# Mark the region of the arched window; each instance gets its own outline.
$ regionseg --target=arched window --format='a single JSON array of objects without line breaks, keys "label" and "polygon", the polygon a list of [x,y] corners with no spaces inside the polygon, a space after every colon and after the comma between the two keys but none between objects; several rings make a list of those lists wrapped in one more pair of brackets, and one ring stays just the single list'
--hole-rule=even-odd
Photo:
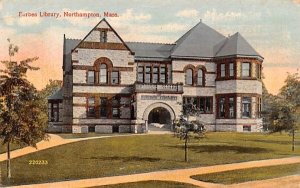
[{"label": "arched window", "polygon": [[198,69],[197,76],[197,85],[199,86],[203,86],[204,84],[204,74],[202,69]]},{"label": "arched window", "polygon": [[100,79],[100,83],[107,83],[107,65],[105,64],[101,64],[100,68],[99,77]]},{"label": "arched window", "polygon": [[185,75],[186,73],[185,77],[186,75],[186,80],[185,81],[187,85],[193,85],[193,73],[192,69],[187,69]]}]

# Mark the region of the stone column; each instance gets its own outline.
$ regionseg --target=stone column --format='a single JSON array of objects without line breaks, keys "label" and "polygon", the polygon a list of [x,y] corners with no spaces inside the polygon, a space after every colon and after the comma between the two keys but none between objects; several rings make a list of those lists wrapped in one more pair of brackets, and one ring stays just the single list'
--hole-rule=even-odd
[{"label": "stone column", "polygon": [[148,133],[149,129],[148,131],[148,120],[145,120],[145,130],[146,128],[145,133]]}]

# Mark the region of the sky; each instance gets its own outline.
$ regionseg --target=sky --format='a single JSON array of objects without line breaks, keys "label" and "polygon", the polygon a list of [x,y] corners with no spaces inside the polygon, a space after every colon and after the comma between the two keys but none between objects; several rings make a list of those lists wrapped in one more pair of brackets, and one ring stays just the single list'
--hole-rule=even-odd
[{"label": "sky", "polygon": [[[104,12],[116,13],[118,17],[105,18],[125,41],[173,43],[181,36],[201,20],[206,24],[226,36],[231,35],[237,32],[241,33],[247,40],[264,58],[263,66],[264,82],[269,92],[277,94],[283,84],[288,72],[292,73],[297,72],[300,67],[300,0],[188,0],[90,0],[43,0],[0,0],[0,60],[8,60],[8,45],[7,38],[11,39],[12,43],[19,46],[21,50],[12,60],[19,60],[30,57],[40,57],[33,65],[40,67],[40,71],[28,72],[28,78],[38,89],[42,89],[50,79],[62,79],[63,33],[68,38],[82,39],[103,17]],[[98,13],[102,17],[87,18],[63,17],[64,12]],[[62,17],[39,17],[40,12],[54,13],[60,13]],[[37,17],[18,16],[25,13],[37,13]]]}]

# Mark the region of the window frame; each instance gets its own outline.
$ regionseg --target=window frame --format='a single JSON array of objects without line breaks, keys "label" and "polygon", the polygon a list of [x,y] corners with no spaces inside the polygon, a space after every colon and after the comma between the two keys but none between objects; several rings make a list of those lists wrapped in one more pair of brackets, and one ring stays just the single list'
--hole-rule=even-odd
[{"label": "window frame", "polygon": [[101,30],[100,33],[100,42],[105,43],[107,43],[107,31],[105,30]]},{"label": "window frame", "polygon": [[[201,115],[202,114],[213,114],[213,96],[183,96],[183,107],[186,103],[190,103],[194,105],[199,109]],[[201,111],[201,101],[205,101],[203,103],[203,111]],[[209,101],[210,105],[209,109],[207,109],[207,101]],[[183,114],[186,114],[185,110],[183,108]]]},{"label": "window frame", "polygon": [[[90,84],[95,84],[95,71],[93,70],[88,70],[87,73],[87,83]],[[88,73],[92,73],[93,77],[92,75],[93,78],[92,83],[90,79],[90,74]]]},{"label": "window frame", "polygon": [[[111,74],[111,84],[114,85],[118,85],[120,82],[120,75],[119,71],[112,71]],[[116,80],[117,82],[114,83],[113,81],[114,79],[114,73],[118,74],[117,75]]]},{"label": "window frame", "polygon": [[[241,76],[244,78],[249,78],[253,76],[251,74],[252,70],[252,63],[250,62],[242,62],[241,67],[242,71],[241,72]],[[249,69],[245,69],[244,70],[244,65],[245,65],[248,64],[249,65]],[[249,70],[247,72],[249,73],[246,75],[244,75],[244,72],[246,72],[246,70]]]},{"label": "window frame", "polygon": [[[221,63],[220,66],[220,78],[225,78],[226,76],[226,64],[225,63]],[[223,74],[224,72],[224,76]],[[223,70],[223,68],[224,68],[224,69]]]},{"label": "window frame", "polygon": [[[252,118],[252,97],[247,96],[243,96],[242,98],[241,96],[241,117],[244,118]],[[247,104],[249,110],[248,114],[249,113],[248,115],[244,115],[245,111],[244,113],[245,106],[243,105]],[[244,100],[247,98],[250,100],[248,101]]]},{"label": "window frame", "polygon": [[[201,68],[200,67],[197,71],[197,86],[204,86],[205,84],[204,85],[205,80],[204,77],[205,79],[204,74],[204,70]],[[201,76],[199,76],[199,71],[201,71]],[[199,83],[199,80],[201,80],[201,83]]]},{"label": "window frame", "polygon": [[[100,97],[99,100],[99,116],[100,120],[102,118],[108,118],[109,110],[109,104],[108,106],[109,102],[108,97]],[[104,116],[102,116],[102,111],[104,108],[106,115]],[[106,99],[104,100],[106,100],[106,104],[102,103],[102,100]]]},{"label": "window frame", "polygon": [[[87,102],[86,109],[86,117],[89,118],[96,118],[96,102],[95,97],[87,97],[86,104]],[[91,113],[90,112],[90,108],[93,108],[93,114]],[[90,99],[93,99],[94,102],[92,103],[91,104]]]},{"label": "window frame", "polygon": [[[185,85],[187,85],[192,86],[194,82],[194,78],[192,77],[194,77],[193,73],[193,69],[191,68],[189,68],[185,70]],[[187,75],[189,74],[188,72],[189,70],[191,75]]]}]

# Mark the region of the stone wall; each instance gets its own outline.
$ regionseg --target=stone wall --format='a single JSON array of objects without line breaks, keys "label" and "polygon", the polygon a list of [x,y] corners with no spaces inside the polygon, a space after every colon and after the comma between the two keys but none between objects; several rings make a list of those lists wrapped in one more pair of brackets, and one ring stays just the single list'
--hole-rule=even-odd
[{"label": "stone wall", "polygon": [[96,125],[95,128],[95,132],[98,133],[112,133],[112,126],[110,125]]},{"label": "stone wall", "polygon": [[254,80],[227,80],[225,81],[217,81],[216,84],[216,94],[236,93],[249,93],[258,94],[262,94],[262,84],[260,81]]}]

